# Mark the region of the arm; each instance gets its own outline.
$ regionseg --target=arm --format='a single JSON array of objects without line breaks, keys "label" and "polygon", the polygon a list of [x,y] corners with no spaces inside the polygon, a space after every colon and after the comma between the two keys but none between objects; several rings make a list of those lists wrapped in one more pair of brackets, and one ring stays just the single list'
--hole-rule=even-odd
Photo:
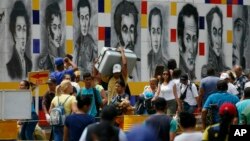
[{"label": "arm", "polygon": [[68,133],[68,127],[66,126],[64,126],[64,130],[63,141],[68,141],[69,136]]},{"label": "arm", "polygon": [[204,96],[204,94],[205,92],[203,88],[200,88],[199,92],[198,101],[198,107],[199,111],[201,111],[202,105],[202,100]]},{"label": "arm", "polygon": [[124,48],[120,47],[117,49],[121,52],[122,64],[122,68],[121,72],[122,70],[122,74],[126,79],[128,74],[127,65],[127,57],[126,59]]},{"label": "arm", "polygon": [[73,97],[71,103],[71,113],[76,113],[78,109],[77,106],[77,101],[75,96],[71,96]]},{"label": "arm", "polygon": [[179,97],[178,99],[177,91],[176,84],[174,84],[173,89],[173,93],[175,98],[178,105],[178,111],[180,112],[182,108],[181,107],[181,103]]},{"label": "arm", "polygon": [[102,101],[103,105],[106,105],[108,101],[105,90],[103,88],[100,93],[102,98]]},{"label": "arm", "polygon": [[202,112],[202,125],[203,131],[206,127],[206,119],[207,113],[207,109],[204,109],[203,107]]},{"label": "arm", "polygon": [[76,64],[66,57],[64,59],[65,62],[71,65],[73,70],[75,71],[79,69],[78,68]]},{"label": "arm", "polygon": [[42,104],[42,108],[45,114],[49,114],[49,109],[46,108],[46,106],[47,100],[45,96],[46,94],[43,96]]}]

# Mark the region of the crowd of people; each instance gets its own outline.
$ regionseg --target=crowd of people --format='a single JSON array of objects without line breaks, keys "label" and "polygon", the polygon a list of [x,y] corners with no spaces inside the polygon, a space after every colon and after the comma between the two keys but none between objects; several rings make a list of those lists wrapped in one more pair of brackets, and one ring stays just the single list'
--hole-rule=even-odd
[{"label": "crowd of people", "polygon": [[[193,82],[190,78],[188,74],[175,67],[165,69],[162,73],[157,75],[149,80],[149,85],[145,87],[141,95],[137,97],[135,106],[130,101],[130,92],[127,83],[128,76],[127,61],[124,53],[124,49],[120,47],[116,50],[121,52],[121,64],[114,64],[111,76],[105,76],[101,74],[94,68],[93,72],[88,72],[81,74],[76,64],[72,62],[72,58],[69,54],[64,58],[55,58],[55,71],[50,73],[50,77],[47,82],[48,90],[43,96],[42,107],[48,122],[51,126],[51,133],[50,140],[60,141],[64,140],[99,141],[124,141],[129,140],[144,141],[148,140],[163,141],[183,141],[191,138],[195,141],[206,140],[228,140],[230,124],[250,124],[250,99],[250,84],[248,75],[244,74],[241,66],[236,65],[230,70],[223,72],[217,77],[214,68],[208,68],[206,77],[202,78],[199,85]],[[141,125],[137,125],[125,134],[116,124],[116,117],[123,115],[133,115],[131,114],[148,115],[148,117]],[[35,129],[37,122],[30,122],[28,120],[19,123],[22,125],[21,132],[21,139],[34,140],[32,135]],[[30,89],[29,82],[25,80],[20,82],[20,89]],[[201,129],[197,130],[196,126],[197,115],[201,115]],[[38,117],[32,105],[32,117],[31,121],[37,121]],[[82,79],[84,83],[84,87],[80,87],[79,83]]]}]

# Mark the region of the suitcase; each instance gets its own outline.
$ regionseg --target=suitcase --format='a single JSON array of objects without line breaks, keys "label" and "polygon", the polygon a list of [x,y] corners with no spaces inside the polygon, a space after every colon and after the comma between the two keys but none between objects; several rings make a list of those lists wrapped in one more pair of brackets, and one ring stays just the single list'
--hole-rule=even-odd
[{"label": "suitcase", "polygon": [[[118,51],[116,51],[116,48],[108,47],[103,47],[98,57],[98,61],[95,65],[95,68],[102,74],[107,75],[111,75],[112,73],[114,63],[115,64],[122,64],[121,53]],[[132,73],[132,71],[134,68],[136,64],[137,58],[136,54],[132,51],[128,49],[125,49],[125,55],[127,59],[127,63],[128,75]]]}]

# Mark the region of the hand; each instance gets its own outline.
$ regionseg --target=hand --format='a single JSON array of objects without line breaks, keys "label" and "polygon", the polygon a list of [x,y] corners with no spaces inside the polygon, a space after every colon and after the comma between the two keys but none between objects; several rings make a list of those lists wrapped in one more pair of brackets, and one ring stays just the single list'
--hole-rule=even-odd
[{"label": "hand", "polygon": [[65,57],[64,60],[65,63],[68,63],[69,62],[69,58],[67,57]]},{"label": "hand", "polygon": [[45,114],[45,116],[48,123],[50,120],[50,115],[49,114]]}]

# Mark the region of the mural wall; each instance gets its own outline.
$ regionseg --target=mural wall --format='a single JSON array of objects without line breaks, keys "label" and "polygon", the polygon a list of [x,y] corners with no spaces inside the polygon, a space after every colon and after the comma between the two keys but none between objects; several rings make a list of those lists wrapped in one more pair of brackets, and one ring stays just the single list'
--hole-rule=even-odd
[{"label": "mural wall", "polygon": [[245,71],[250,69],[250,49],[249,29],[250,19],[250,2],[246,0],[231,1],[227,1],[220,3],[207,0],[196,1],[182,0],[171,1],[165,0],[158,1],[148,0],[42,0],[1,0],[0,3],[0,58],[1,62],[0,69],[0,81],[4,82],[13,81],[18,81],[27,77],[27,72],[31,71],[46,70],[54,71],[54,59],[59,56],[63,57],[67,54],[73,55],[73,60],[79,67],[82,73],[91,71],[93,67],[92,63],[100,51],[104,46],[109,47],[115,47],[122,45],[126,48],[132,50],[142,60],[137,62],[136,66],[131,75],[130,81],[146,81],[155,74],[155,67],[159,65],[166,67],[169,59],[175,59],[179,68],[183,71],[188,73],[191,79],[195,80],[199,80],[206,75],[207,68],[212,67],[218,72],[229,69],[236,64],[242,65]]}]

